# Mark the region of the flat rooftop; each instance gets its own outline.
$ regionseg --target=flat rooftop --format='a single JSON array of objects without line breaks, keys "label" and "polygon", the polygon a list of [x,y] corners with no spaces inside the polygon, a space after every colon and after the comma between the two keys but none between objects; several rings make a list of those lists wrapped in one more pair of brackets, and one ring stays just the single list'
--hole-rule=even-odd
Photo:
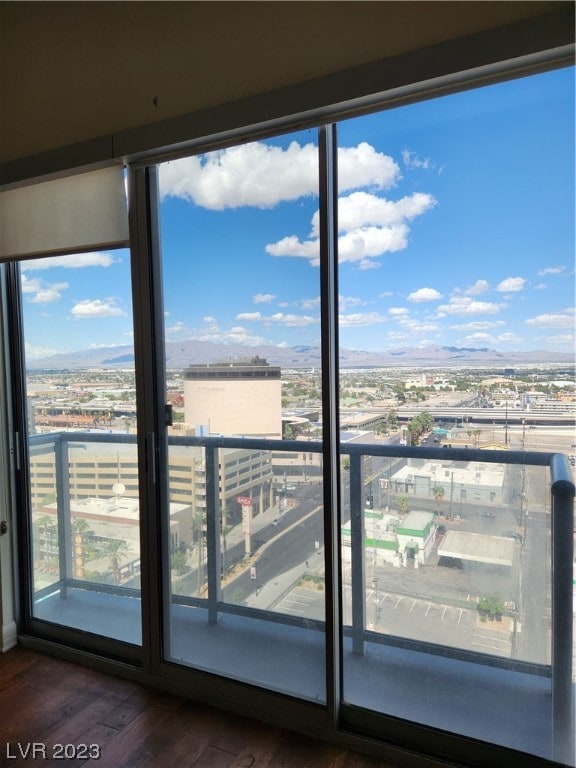
[{"label": "flat rooftop", "polygon": [[449,530],[442,541],[438,548],[438,555],[441,556],[495,565],[512,566],[515,543],[513,539],[453,530]]}]

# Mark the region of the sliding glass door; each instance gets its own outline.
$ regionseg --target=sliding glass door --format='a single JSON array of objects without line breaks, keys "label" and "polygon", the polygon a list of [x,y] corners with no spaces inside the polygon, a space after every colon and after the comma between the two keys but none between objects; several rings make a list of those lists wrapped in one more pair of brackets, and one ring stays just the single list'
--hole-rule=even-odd
[{"label": "sliding glass door", "polygon": [[140,554],[140,514],[136,403],[129,251],[117,250],[19,261],[24,351],[25,433],[28,487],[26,528],[30,569],[31,618],[135,645],[141,645]]},{"label": "sliding glass door", "polygon": [[314,701],[325,701],[323,485],[321,451],[322,425],[318,247],[318,150],[316,131],[238,146],[165,163],[159,167],[162,281],[164,291],[166,398],[172,413],[168,430],[168,502],[162,520],[170,577],[165,585],[170,607],[166,630],[168,659]]},{"label": "sliding glass door", "polygon": [[[573,250],[573,178],[566,162],[574,146],[567,94],[573,76],[567,70],[485,87],[339,123],[340,147],[361,146],[372,159],[370,179],[360,156],[340,175],[339,210],[340,359],[355,353],[355,369],[340,371],[340,390],[354,394],[355,403],[342,402],[340,424],[370,432],[362,451],[350,453],[350,489],[342,504],[344,601],[344,704],[548,757],[558,721],[549,705],[553,689],[554,633],[552,582],[553,520],[544,498],[551,482],[547,468],[524,465],[521,452],[513,461],[510,452],[539,449],[567,450],[567,439],[559,421],[552,428],[554,403],[546,400],[537,382],[554,359],[562,371],[562,345],[573,345],[571,312],[574,290],[563,255]],[[545,422],[531,421],[540,409],[551,411]]]},{"label": "sliding glass door", "polygon": [[563,349],[572,342],[574,287],[566,257],[574,248],[573,126],[572,70],[562,70],[344,120],[331,126],[232,145],[130,169],[132,273],[127,250],[20,261],[17,299],[22,319],[23,399],[22,534],[30,629],[86,649],[95,638],[110,657],[122,643],[147,675],[198,696],[330,738],[389,740],[395,747],[475,765],[480,744],[490,762],[518,768],[534,760],[574,765],[573,586],[573,474],[563,453],[569,453],[574,361]]}]

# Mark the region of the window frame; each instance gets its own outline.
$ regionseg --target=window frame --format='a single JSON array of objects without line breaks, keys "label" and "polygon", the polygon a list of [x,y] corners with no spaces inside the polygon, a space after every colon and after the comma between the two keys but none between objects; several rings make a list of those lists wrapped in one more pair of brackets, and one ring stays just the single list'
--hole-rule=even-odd
[{"label": "window frame", "polygon": [[[266,712],[271,720],[311,735],[323,737],[404,765],[413,764],[417,752],[421,766],[440,766],[445,759],[467,759],[470,765],[482,764],[478,761],[479,745],[484,751],[483,762],[503,760],[512,768],[525,765],[525,756],[512,750],[375,713],[364,722],[365,712],[341,705],[340,684],[342,673],[340,624],[339,529],[336,512],[339,507],[338,422],[337,268],[334,245],[336,235],[335,186],[335,133],[333,122],[354,115],[380,111],[426,98],[571,65],[572,45],[507,61],[390,89],[384,93],[301,113],[202,136],[203,121],[187,134],[199,137],[178,142],[158,141],[158,137],[174,131],[165,124],[153,133],[154,149],[138,149],[137,131],[123,134],[116,150],[129,167],[130,201],[130,231],[135,318],[139,321],[135,331],[136,381],[139,417],[139,460],[146,471],[141,484],[141,510],[146,522],[142,527],[142,552],[147,552],[147,565],[142,572],[142,616],[147,635],[143,635],[144,656],[130,661],[141,665],[146,681],[187,692],[200,700],[260,717]],[[194,670],[184,670],[162,660],[162,623],[168,620],[161,589],[168,560],[164,541],[161,558],[156,545],[162,537],[159,511],[166,502],[157,467],[169,465],[166,450],[158,436],[162,433],[164,412],[163,397],[157,386],[163,367],[161,318],[157,179],[154,166],[159,161],[281,134],[303,126],[319,128],[321,137],[321,218],[324,240],[321,317],[323,340],[322,390],[324,403],[328,403],[329,422],[324,441],[324,463],[327,480],[324,491],[327,586],[327,706],[318,707]],[[134,670],[111,659],[94,663],[133,674]],[[22,350],[14,349],[8,368],[17,372]],[[240,119],[225,110],[218,117],[223,123]],[[17,312],[10,315],[16,337],[20,339]],[[104,656],[108,649],[105,642],[89,649]],[[67,644],[69,636],[55,630],[54,640]],[[24,563],[20,561],[20,583],[27,584]],[[23,401],[18,373],[11,378]],[[554,765],[550,761],[534,758],[534,765]],[[184,121],[183,132],[190,131],[190,121]],[[74,658],[73,649],[62,652]]]}]

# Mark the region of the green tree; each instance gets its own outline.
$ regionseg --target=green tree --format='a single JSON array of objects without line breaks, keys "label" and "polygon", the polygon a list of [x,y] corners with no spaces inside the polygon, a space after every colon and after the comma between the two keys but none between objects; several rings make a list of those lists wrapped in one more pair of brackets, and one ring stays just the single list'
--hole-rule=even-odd
[{"label": "green tree", "polygon": [[498,595],[488,595],[480,598],[477,605],[477,609],[481,616],[482,617],[492,620],[500,620],[504,612],[505,608],[504,604]]},{"label": "green tree", "polygon": [[387,418],[387,422],[390,427],[394,427],[397,425],[398,419],[398,415],[396,410],[395,409],[391,409],[388,414]]},{"label": "green tree", "polygon": [[401,515],[405,515],[408,511],[409,507],[408,497],[404,495],[400,495],[396,497],[396,502],[398,511]]},{"label": "green tree", "polygon": [[432,488],[432,492],[435,499],[437,503],[437,511],[439,511],[440,505],[445,495],[445,490],[443,486],[439,485],[434,485]]},{"label": "green tree", "polygon": [[171,556],[171,568],[175,571],[177,575],[182,575],[187,572],[188,568],[186,557],[186,555],[182,550],[178,550],[173,552]]}]

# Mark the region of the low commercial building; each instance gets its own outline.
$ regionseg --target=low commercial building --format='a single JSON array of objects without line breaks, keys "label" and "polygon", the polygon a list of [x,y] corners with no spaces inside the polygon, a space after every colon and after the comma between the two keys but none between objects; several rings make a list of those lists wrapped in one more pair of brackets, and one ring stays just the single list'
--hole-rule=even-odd
[{"label": "low commercial building", "polygon": [[432,551],[436,532],[435,513],[420,511],[410,511],[395,531],[398,542],[398,552],[404,566],[412,565],[416,568],[425,563]]},{"label": "low commercial building", "polygon": [[457,514],[459,503],[502,505],[506,466],[497,464],[486,464],[479,462],[458,463],[452,462],[428,462],[424,460],[411,460],[390,477],[390,490],[395,493],[435,499],[439,497],[444,508],[448,505],[448,510]]},{"label": "low commercial building", "polygon": [[[437,527],[434,513],[416,511],[410,512],[402,522],[390,515],[383,515],[364,510],[364,546],[366,562],[376,566],[388,564],[398,567],[418,567],[426,562],[433,549]],[[342,555],[344,562],[351,562],[352,545],[350,524],[341,528],[343,551]]]}]

